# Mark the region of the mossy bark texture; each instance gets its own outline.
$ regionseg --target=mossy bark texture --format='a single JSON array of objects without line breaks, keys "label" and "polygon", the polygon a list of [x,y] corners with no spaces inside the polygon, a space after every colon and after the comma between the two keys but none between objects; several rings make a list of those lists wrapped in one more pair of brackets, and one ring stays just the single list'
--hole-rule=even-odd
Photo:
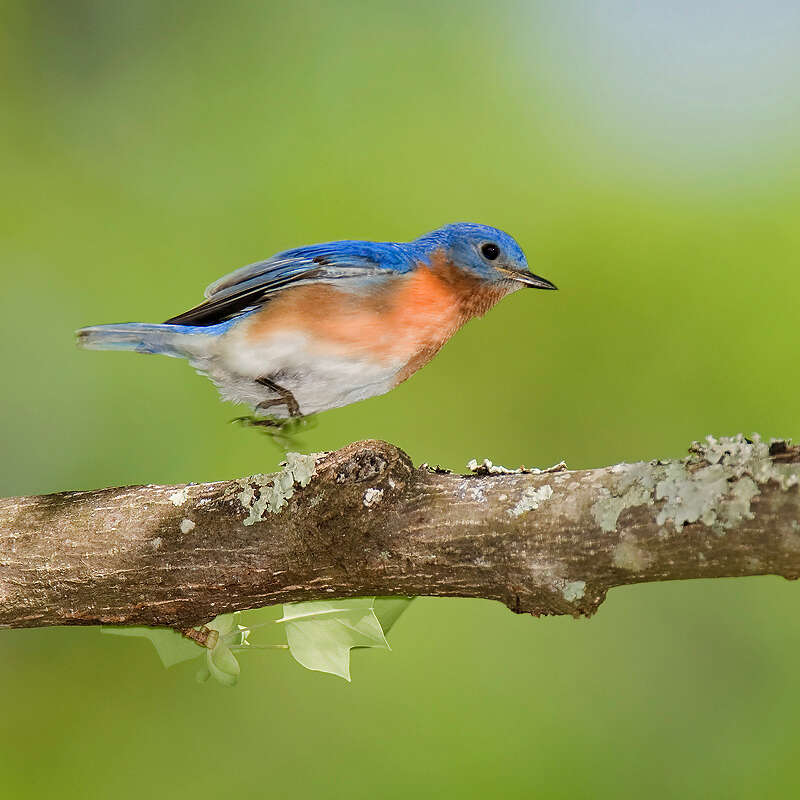
[{"label": "mossy bark texture", "polygon": [[290,455],[282,472],[225,482],[179,486],[140,486],[0,500],[0,627],[18,627],[73,624],[143,624],[188,628],[226,612],[290,601],[369,595],[461,596],[499,600],[514,611],[541,614],[591,615],[612,587],[652,581],[772,574],[794,579],[800,576],[800,447],[737,437],[694,443],[686,459],[622,464],[594,470],[506,471],[486,463],[467,476],[415,467],[400,449],[380,441],[358,442],[332,454]]}]

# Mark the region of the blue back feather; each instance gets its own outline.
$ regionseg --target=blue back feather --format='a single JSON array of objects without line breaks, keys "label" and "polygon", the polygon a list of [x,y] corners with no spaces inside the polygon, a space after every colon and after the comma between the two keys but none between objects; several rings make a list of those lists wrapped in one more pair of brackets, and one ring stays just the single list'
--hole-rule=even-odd
[{"label": "blue back feather", "polygon": [[499,279],[491,265],[482,260],[478,250],[482,242],[491,241],[498,244],[511,262],[523,270],[527,267],[523,253],[514,239],[498,229],[471,223],[458,223],[445,226],[408,243],[381,242],[346,240],[310,245],[283,251],[268,259],[245,266],[217,280],[205,290],[206,302],[182,314],[167,320],[168,324],[203,326],[215,325],[259,308],[275,294],[287,287],[316,282],[329,283],[345,280],[354,288],[372,280],[409,272],[420,262],[428,263],[433,251],[443,249],[454,264],[487,280]]}]

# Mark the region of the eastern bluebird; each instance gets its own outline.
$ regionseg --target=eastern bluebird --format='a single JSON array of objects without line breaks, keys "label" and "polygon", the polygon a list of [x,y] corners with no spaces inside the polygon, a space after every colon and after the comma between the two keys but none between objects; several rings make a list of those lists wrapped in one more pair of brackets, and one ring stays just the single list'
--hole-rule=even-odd
[{"label": "eastern bluebird", "polygon": [[195,369],[211,378],[225,400],[249,405],[258,416],[284,419],[309,415],[387,392],[425,365],[463,324],[488,310],[503,297],[524,286],[555,290],[554,284],[529,272],[523,251],[511,236],[495,228],[477,224],[449,224],[408,243],[345,240],[291,249],[235,271],[207,287],[205,302],[161,324],[132,323],[89,327],[78,331],[79,345],[92,349],[130,350],[186,358]]}]

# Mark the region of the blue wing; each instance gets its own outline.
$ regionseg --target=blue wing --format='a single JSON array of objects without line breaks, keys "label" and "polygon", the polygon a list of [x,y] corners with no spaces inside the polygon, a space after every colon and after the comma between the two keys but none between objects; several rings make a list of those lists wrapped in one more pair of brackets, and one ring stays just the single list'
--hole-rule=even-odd
[{"label": "blue wing", "polygon": [[342,281],[347,282],[394,273],[405,273],[414,267],[413,259],[405,246],[397,243],[344,240],[307,246],[281,252],[266,260],[243,267],[212,283],[205,291],[206,302],[166,321],[170,324],[210,326],[249,312],[262,306],[276,294],[287,287],[315,282],[331,283]]}]

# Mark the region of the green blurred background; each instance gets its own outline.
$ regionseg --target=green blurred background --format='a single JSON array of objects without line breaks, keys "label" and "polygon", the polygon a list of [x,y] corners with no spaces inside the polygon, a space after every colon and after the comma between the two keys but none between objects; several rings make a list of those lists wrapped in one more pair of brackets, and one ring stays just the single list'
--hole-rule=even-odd
[{"label": "green blurred background", "polygon": [[[559,293],[519,293],[461,332],[427,368],[389,395],[325,414],[304,440],[309,449],[332,449],[366,436],[392,440],[415,458],[460,470],[471,457],[544,465],[563,459],[576,468],[682,454],[692,440],[710,434],[799,435],[797,370],[800,227],[800,7],[790,2],[289,2],[53,2],[0,3],[0,175],[0,247],[3,390],[0,394],[0,494],[11,495],[136,483],[222,479],[275,468],[281,456],[262,436],[227,424],[238,409],[219,403],[212,385],[176,360],[75,350],[72,331],[83,324],[136,320],[158,321],[194,305],[211,279],[285,247],[337,238],[409,239],[447,222],[469,219],[503,227],[521,241],[533,270],[558,283]],[[352,684],[303,669],[282,651],[244,654],[242,681],[234,690],[193,682],[194,664],[164,671],[147,642],[101,636],[95,628],[6,631],[0,637],[0,796],[12,798],[267,797],[785,797],[798,791],[798,586],[775,578],[651,585],[615,591],[592,621],[520,618],[491,602],[420,599],[392,630],[393,652],[356,653]]]}]

